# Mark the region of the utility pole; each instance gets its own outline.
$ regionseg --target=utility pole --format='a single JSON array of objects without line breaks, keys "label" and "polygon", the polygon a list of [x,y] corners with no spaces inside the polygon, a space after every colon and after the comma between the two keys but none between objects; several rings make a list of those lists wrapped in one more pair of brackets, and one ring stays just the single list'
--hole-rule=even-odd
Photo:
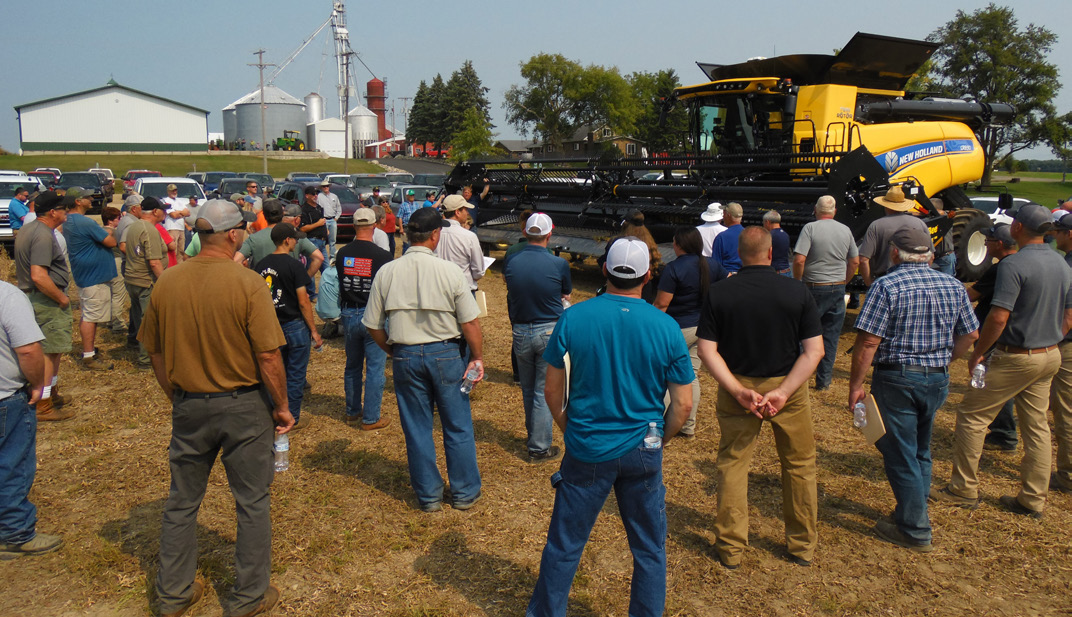
[{"label": "utility pole", "polygon": [[261,140],[262,158],[263,166],[262,173],[268,174],[267,150],[265,121],[264,82],[263,72],[265,67],[276,65],[272,64],[265,64],[262,57],[266,50],[260,49],[253,53],[258,56],[258,63],[247,65],[258,67],[259,71],[260,116],[261,128]]},{"label": "utility pole", "polygon": [[408,101],[413,97],[398,97],[403,103],[403,109],[402,113],[403,117],[403,121],[406,129],[408,129]]},{"label": "utility pole", "polygon": [[348,175],[348,162],[351,156],[353,146],[350,135],[350,123],[348,114],[349,108],[349,99],[350,87],[349,78],[350,74],[349,69],[350,54],[353,52],[346,52],[344,62],[345,71],[344,84],[344,103],[343,107],[344,135],[345,142],[344,149],[344,167],[343,172]]}]

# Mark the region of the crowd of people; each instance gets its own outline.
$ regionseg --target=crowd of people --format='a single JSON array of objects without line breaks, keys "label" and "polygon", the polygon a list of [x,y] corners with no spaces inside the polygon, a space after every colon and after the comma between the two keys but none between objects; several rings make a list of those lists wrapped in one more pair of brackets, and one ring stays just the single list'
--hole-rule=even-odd
[{"label": "crowd of people", "polygon": [[[503,257],[514,370],[522,395],[529,461],[561,461],[551,478],[556,496],[529,615],[562,615],[587,537],[613,489],[634,559],[630,615],[662,615],[666,584],[664,446],[697,435],[701,365],[718,383],[713,416],[718,426],[716,552],[722,567],[739,568],[748,545],[748,473],[762,424],[770,423],[782,471],[786,558],[797,566],[811,566],[818,542],[817,470],[810,390],[828,390],[846,314],[846,284],[859,271],[869,286],[855,328],[847,407],[866,401],[866,378],[886,431],[876,442],[897,505],[890,519],[874,522],[877,538],[919,553],[933,550],[927,502],[978,508],[982,448],[1024,442],[1021,491],[999,500],[1012,513],[1041,518],[1049,489],[1072,492],[1072,316],[1072,216],[1037,206],[1021,207],[1012,224],[987,230],[987,248],[995,263],[983,279],[967,287],[949,275],[911,201],[896,187],[875,200],[887,213],[869,227],[860,248],[837,215],[835,198],[822,196],[793,246],[777,211],[765,212],[761,226],[745,226],[741,204],[711,204],[698,225],[678,228],[666,262],[638,212],[631,213],[598,262],[607,282],[598,297],[573,306],[570,264],[550,251],[553,217],[539,211],[521,214],[521,238]],[[73,414],[59,390],[60,356],[72,350],[74,319],[68,289],[78,287],[82,366],[88,371],[112,369],[94,345],[99,326],[123,333],[172,405],[171,484],[164,509],[156,590],[161,615],[181,615],[200,599],[207,584],[197,576],[196,516],[216,457],[221,456],[238,511],[235,582],[224,609],[236,616],[270,611],[281,595],[270,579],[270,488],[274,440],[311,423],[302,410],[310,353],[324,344],[314,316],[338,321],[344,335],[345,422],[364,431],[383,430],[392,420],[382,412],[389,358],[415,503],[423,512],[473,508],[483,496],[468,390],[485,375],[479,282],[488,269],[476,234],[466,227],[490,186],[427,199],[419,207],[411,190],[397,213],[377,199],[354,212],[355,240],[336,248],[338,205],[327,190],[307,189],[299,206],[247,193],[202,204],[135,195],[102,211],[100,225],[86,215],[90,194],[77,188],[35,196],[32,220],[20,220],[14,251],[18,286],[0,282],[0,408],[6,421],[0,451],[0,559],[41,554],[60,548],[62,537],[36,532],[36,511],[28,496],[35,469],[36,423],[68,420]],[[930,439],[935,412],[947,399],[951,361],[967,354],[969,371],[984,366],[986,387],[972,389],[957,410],[952,477],[946,486],[932,487]],[[437,467],[432,419],[439,413],[448,478]],[[1058,449],[1053,472],[1047,409],[1054,414]],[[395,258],[394,231],[404,234],[401,255]],[[554,445],[554,425],[561,431],[564,448]],[[1045,244],[1049,234],[1066,258]]]}]

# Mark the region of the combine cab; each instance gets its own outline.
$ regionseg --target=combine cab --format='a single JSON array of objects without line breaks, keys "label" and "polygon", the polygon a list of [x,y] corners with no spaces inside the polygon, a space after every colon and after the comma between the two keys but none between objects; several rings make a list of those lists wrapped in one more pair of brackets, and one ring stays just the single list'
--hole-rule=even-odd
[{"label": "combine cab", "polygon": [[[986,269],[980,231],[989,225],[987,214],[973,209],[959,185],[980,179],[985,157],[976,136],[1013,117],[1012,106],[945,99],[917,98],[903,90],[908,80],[938,47],[934,43],[858,33],[838,55],[800,55],[754,60],[733,66],[699,64],[711,81],[677,89],[667,106],[684,106],[689,116],[688,152],[645,158],[601,159],[539,159],[532,161],[467,161],[457,166],[445,182],[448,191],[489,178],[493,198],[479,210],[478,235],[486,245],[514,242],[518,235],[518,214],[526,208],[550,213],[556,225],[551,247],[576,256],[599,255],[628,210],[641,209],[657,242],[669,242],[675,225],[699,223],[699,215],[711,201],[742,203],[747,224],[759,224],[765,211],[776,208],[782,215],[783,226],[792,235],[813,218],[812,207],[819,196],[830,193],[838,202],[837,218],[861,238],[869,223],[884,213],[871,199],[898,184],[915,200],[936,242],[952,233],[958,257],[958,276],[973,281]],[[947,215],[941,215],[931,206],[930,197],[942,197]]]}]

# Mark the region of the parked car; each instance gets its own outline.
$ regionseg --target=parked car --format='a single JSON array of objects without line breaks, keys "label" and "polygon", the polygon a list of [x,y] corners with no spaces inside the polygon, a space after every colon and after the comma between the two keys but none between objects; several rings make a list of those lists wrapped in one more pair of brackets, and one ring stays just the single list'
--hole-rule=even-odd
[{"label": "parked car", "polygon": [[[342,208],[342,213],[337,222],[337,232],[336,237],[338,241],[348,241],[353,239],[355,235],[353,221],[353,215],[357,208],[361,207],[360,200],[355,192],[343,184],[330,184],[329,191],[338,197]],[[320,181],[297,181],[295,182],[285,182],[280,188],[277,197],[286,204],[296,204],[301,205],[304,201],[304,189],[309,186],[313,186],[319,191]]]},{"label": "parked car", "polygon": [[383,174],[391,181],[392,187],[401,184],[412,184],[414,181],[414,174],[409,173],[391,172]]},{"label": "parked car", "polygon": [[162,177],[162,172],[142,169],[138,170],[128,170],[121,178],[124,183],[123,199],[129,196],[133,190],[136,180],[143,177]]},{"label": "parked car", "polygon": [[92,191],[92,203],[90,213],[98,213],[106,203],[110,203],[114,193],[114,186],[101,174],[88,171],[84,172],[68,172],[61,175],[56,188],[66,188],[78,186]]},{"label": "parked car", "polygon": [[373,187],[379,187],[382,194],[390,194],[392,187],[390,179],[384,174],[352,174],[349,181],[349,185],[361,201],[371,196]]},{"label": "parked car", "polygon": [[13,176],[21,177],[27,175],[23,172],[18,170],[0,170],[0,177]]},{"label": "parked car", "polygon": [[46,188],[53,188],[58,183],[60,175],[50,171],[32,171],[25,174],[29,177],[38,179]]},{"label": "parked car", "polygon": [[248,180],[251,179],[257,182],[261,193],[268,196],[273,195],[276,182],[270,174],[251,172],[243,172],[238,175]]},{"label": "parked car", "polygon": [[286,181],[303,181],[299,178],[313,178],[320,179],[320,177],[317,173],[313,172],[289,172],[286,177]]},{"label": "parked car", "polygon": [[425,200],[427,191],[439,192],[440,187],[429,185],[402,185],[393,188],[390,198],[392,209],[397,212],[397,208],[404,202],[407,191],[414,191],[416,203],[421,204]]},{"label": "parked car", "polygon": [[33,171],[50,171],[54,173],[58,176],[62,175],[62,171],[58,168],[48,167],[38,167]]},{"label": "parked car", "polygon": [[999,200],[997,196],[974,196],[969,198],[973,207],[987,213],[993,223],[1004,223],[1011,224],[1015,213],[1021,208],[1026,205],[1040,205],[1031,200],[1023,198],[1013,198],[1013,205],[1007,209],[1000,208],[999,204]]},{"label": "parked car", "polygon": [[186,174],[186,178],[191,179],[200,184],[203,184],[204,180],[205,172],[190,172]]},{"label": "parked car", "polygon": [[212,191],[210,195],[228,200],[232,194],[239,193],[244,193],[246,185],[250,179],[243,177],[235,177],[231,178],[224,178],[220,183],[216,191]]},{"label": "parked car", "polygon": [[238,177],[237,172],[221,171],[206,172],[202,185],[205,191],[210,193],[217,190],[221,181],[226,178]]},{"label": "parked car", "polygon": [[348,186],[349,182],[349,175],[337,173],[333,173],[326,176],[321,180],[325,179],[332,183],[340,184]]},{"label": "parked car", "polygon": [[444,174],[434,173],[435,174],[428,173],[430,174],[414,174],[412,182],[415,184],[436,186],[437,187],[441,187],[444,183],[448,175]]},{"label": "parked car", "polygon": [[109,182],[114,182],[114,175],[112,170],[107,168],[103,168],[95,167],[96,168],[91,168],[87,171],[102,173]]},{"label": "parked car", "polygon": [[[135,183],[134,191],[145,198],[151,196],[161,200],[167,197],[167,186],[174,183],[177,188],[177,196],[188,201],[190,196],[198,197],[198,208],[206,202],[207,198],[200,184],[191,179],[182,177],[164,177],[147,177],[141,178]],[[187,224],[193,225],[196,219],[197,210],[192,210],[190,216],[186,217]]]}]

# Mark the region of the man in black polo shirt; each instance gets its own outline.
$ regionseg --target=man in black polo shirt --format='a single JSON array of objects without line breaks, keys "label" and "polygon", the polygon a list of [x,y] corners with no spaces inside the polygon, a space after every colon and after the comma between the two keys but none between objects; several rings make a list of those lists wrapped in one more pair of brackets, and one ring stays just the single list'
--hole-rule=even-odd
[{"label": "man in black polo shirt", "polygon": [[323,211],[317,201],[317,189],[310,186],[304,189],[304,202],[301,207],[300,225],[299,229],[306,234],[308,238],[317,248],[325,258],[320,267],[321,273],[326,269],[328,252],[327,247],[328,234],[327,221],[324,217]]},{"label": "man in black polo shirt", "polygon": [[771,266],[772,244],[770,233],[761,227],[749,227],[740,234],[738,245],[742,266],[737,275],[712,286],[697,329],[699,356],[720,385],[717,403],[717,417],[721,433],[717,460],[718,476],[718,509],[716,521],[716,547],[721,564],[730,569],[738,567],[748,540],[747,493],[748,473],[753,450],[763,419],[771,422],[783,471],[783,510],[789,559],[799,565],[810,565],[817,540],[817,495],[814,435],[807,382],[824,354],[821,324],[814,300],[805,285],[794,279],[778,275]]},{"label": "man in black polo shirt", "polygon": [[[392,260],[392,254],[372,242],[376,218],[371,208],[358,208],[354,214],[355,239],[337,252],[335,265],[339,283],[339,300],[345,337],[346,362],[344,371],[345,413],[347,423],[368,431],[381,429],[389,425],[389,420],[381,417],[382,396],[385,382],[386,353],[376,343],[361,322],[365,311],[374,277],[381,267]],[[362,402],[362,371],[364,367],[365,372],[364,397]]]}]

